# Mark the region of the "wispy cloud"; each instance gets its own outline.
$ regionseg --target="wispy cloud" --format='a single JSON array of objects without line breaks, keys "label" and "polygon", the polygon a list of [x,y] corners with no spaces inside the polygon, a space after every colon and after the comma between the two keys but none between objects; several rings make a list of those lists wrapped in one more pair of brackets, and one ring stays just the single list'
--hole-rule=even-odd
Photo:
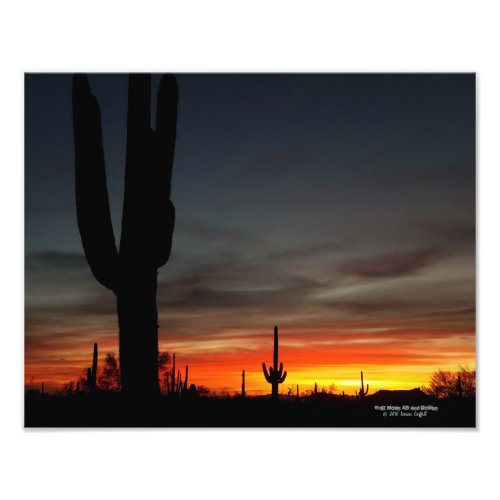
[{"label": "wispy cloud", "polygon": [[340,266],[341,272],[348,275],[370,278],[389,277],[398,277],[412,274],[437,262],[445,256],[444,250],[433,248],[427,248],[406,252],[390,253],[364,258],[354,259],[343,262]]}]

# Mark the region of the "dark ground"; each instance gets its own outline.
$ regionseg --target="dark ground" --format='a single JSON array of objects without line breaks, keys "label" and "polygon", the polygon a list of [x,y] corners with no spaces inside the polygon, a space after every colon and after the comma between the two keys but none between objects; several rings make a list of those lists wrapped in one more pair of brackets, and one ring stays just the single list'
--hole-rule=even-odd
[{"label": "dark ground", "polygon": [[[25,427],[218,427],[416,427],[475,427],[475,398],[433,399],[411,391],[381,391],[362,400],[322,394],[298,399],[285,397],[276,404],[267,398],[169,398],[163,397],[155,401],[139,402],[130,402],[123,399],[120,394],[101,393],[92,395],[84,394],[71,396],[25,395]],[[426,408],[422,409],[421,405],[437,407],[437,412]],[[380,406],[385,405],[385,409],[375,410],[374,405]]]}]

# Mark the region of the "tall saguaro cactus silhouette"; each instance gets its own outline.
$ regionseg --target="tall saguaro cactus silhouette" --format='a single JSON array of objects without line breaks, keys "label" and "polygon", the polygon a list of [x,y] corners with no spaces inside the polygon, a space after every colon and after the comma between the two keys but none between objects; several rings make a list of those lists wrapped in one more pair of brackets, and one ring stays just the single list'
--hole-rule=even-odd
[{"label": "tall saguaro cactus silhouette", "polygon": [[263,371],[266,381],[272,385],[272,399],[276,401],[278,400],[278,386],[285,381],[287,374],[286,370],[283,374],[283,363],[281,362],[278,370],[278,328],[276,325],[274,328],[274,339],[273,362],[273,366],[269,368],[269,373],[267,369],[265,362],[262,363],[262,367]]},{"label": "tall saguaro cactus silhouette", "polygon": [[93,356],[92,367],[87,368],[87,386],[90,392],[95,392],[97,388],[97,376],[98,354],[98,344],[94,342],[93,351]]},{"label": "tall saguaro cactus silhouette", "polygon": [[368,394],[369,390],[369,384],[367,384],[366,389],[365,391],[364,387],[363,372],[362,370],[361,373],[361,386],[359,392],[359,397],[362,399]]},{"label": "tall saguaro cactus silhouette", "polygon": [[119,347],[122,391],[127,395],[148,397],[159,393],[158,372],[158,318],[156,305],[157,269],[166,263],[170,255],[175,215],[174,207],[170,199],[172,168],[176,131],[178,91],[174,75],[163,75],[158,92],[156,123],[156,129],[152,130],[150,124],[151,77],[145,74],[134,74],[129,76],[125,186],[119,252],[116,247],[111,220],[107,188],[99,106],[91,91],[86,75],[75,75],[73,82],[73,118],[74,124],[76,199],[78,225],[86,258],[96,279],[116,294],[119,326]]}]

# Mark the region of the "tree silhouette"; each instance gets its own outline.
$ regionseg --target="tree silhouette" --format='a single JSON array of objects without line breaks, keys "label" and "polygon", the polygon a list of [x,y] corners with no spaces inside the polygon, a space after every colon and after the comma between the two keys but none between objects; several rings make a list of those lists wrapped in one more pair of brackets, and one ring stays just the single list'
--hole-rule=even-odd
[{"label": "tree silhouette", "polygon": [[98,385],[101,390],[110,391],[120,391],[120,372],[117,359],[114,352],[107,353],[105,358],[104,367],[101,374],[98,379]]},{"label": "tree silhouette", "polygon": [[170,255],[175,215],[174,207],[170,199],[171,177],[176,131],[178,91],[175,76],[165,74],[160,83],[157,102],[156,131],[150,128],[150,74],[133,74],[129,76],[125,185],[119,252],[115,243],[109,207],[99,105],[92,93],[86,75],[75,75],[73,82],[73,112],[75,155],[75,173],[77,220],[84,251],[91,270],[97,280],[116,294],[119,326],[119,352],[121,371],[121,386],[124,393],[135,398],[159,395],[158,370],[158,317],[156,303],[157,269],[166,263]]},{"label": "tree silhouette", "polygon": [[449,397],[454,395],[456,387],[456,381],[455,377],[453,373],[449,371],[437,370],[439,371],[434,372],[430,379],[428,387],[424,388],[424,392],[429,395],[439,398]]},{"label": "tree silhouette", "polygon": [[167,389],[166,385],[167,383],[167,366],[170,362],[170,355],[167,351],[163,351],[158,354],[158,370],[160,381],[160,385],[164,393]]},{"label": "tree silhouette", "polygon": [[467,364],[459,366],[459,371],[458,375],[460,376],[461,381],[461,385],[462,395],[465,397],[470,397],[475,396],[476,392],[476,371],[470,370]]},{"label": "tree silhouette", "polygon": [[439,398],[445,398],[461,396],[468,397],[475,396],[476,386],[476,376],[475,371],[472,371],[466,366],[460,366],[459,372],[455,373],[449,371],[439,370],[433,373],[429,382],[428,386],[423,388],[423,390],[427,395]]}]

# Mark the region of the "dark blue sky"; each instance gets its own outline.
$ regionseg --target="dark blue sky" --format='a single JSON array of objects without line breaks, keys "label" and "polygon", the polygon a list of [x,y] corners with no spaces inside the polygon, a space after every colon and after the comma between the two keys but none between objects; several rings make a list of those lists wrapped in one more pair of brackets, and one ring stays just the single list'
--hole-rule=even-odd
[{"label": "dark blue sky", "polygon": [[[239,228],[250,236],[303,241],[313,237],[324,237],[370,221],[375,217],[383,217],[382,226],[395,228],[425,218],[440,219],[457,217],[457,209],[472,222],[475,216],[470,204],[460,198],[461,189],[473,196],[475,123],[474,75],[179,75],[180,98],[178,130],[172,197],[178,207],[179,229],[200,225]],[[73,152],[70,75],[27,75],[26,80],[26,191],[27,253],[51,249],[81,251],[74,221]],[[127,80],[126,75],[90,75],[92,89],[101,106],[109,188],[115,221],[120,220],[124,156]],[[153,88],[158,85],[159,78],[154,77]],[[269,241],[280,249],[282,243]]]},{"label": "dark blue sky", "polygon": [[[264,327],[278,322],[320,324],[342,320],[387,315],[470,312],[465,324],[473,326],[475,295],[475,75],[214,74],[177,74],[179,89],[178,128],[171,195],[177,215],[171,259],[160,273],[159,301],[160,321],[181,342],[205,331],[207,340],[225,327]],[[35,346],[42,336],[68,334],[82,339],[103,322],[112,331],[115,323],[113,297],[94,281],[84,260],[76,222],[74,199],[74,162],[71,105],[71,74],[28,74],[26,78],[26,172],[26,281],[27,337]],[[127,76],[117,75],[90,75],[90,85],[101,106],[106,165],[115,233],[119,242],[125,151]],[[159,76],[153,77],[153,97],[159,82]]]}]

